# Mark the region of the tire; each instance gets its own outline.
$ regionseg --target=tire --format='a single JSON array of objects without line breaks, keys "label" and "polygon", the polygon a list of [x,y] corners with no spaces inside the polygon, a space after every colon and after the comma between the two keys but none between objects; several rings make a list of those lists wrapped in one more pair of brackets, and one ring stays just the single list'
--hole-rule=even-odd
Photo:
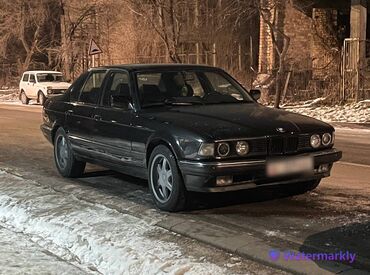
[{"label": "tire", "polygon": [[165,211],[174,212],[180,211],[185,209],[187,198],[187,193],[180,171],[179,171],[176,159],[174,155],[170,149],[163,145],[156,146],[150,156],[148,174],[150,191],[153,197],[155,203],[158,208]]},{"label": "tire", "polygon": [[38,92],[38,96],[37,100],[40,105],[43,106],[45,102],[46,98],[43,92],[41,91]]},{"label": "tire", "polygon": [[67,137],[66,133],[63,128],[60,127],[57,131],[55,135],[54,142],[54,161],[59,173],[64,177],[69,178],[74,178],[82,176],[86,166],[86,162],[80,161],[76,159],[74,155]]},{"label": "tire", "polygon": [[22,103],[22,104],[27,105],[28,105],[30,100],[26,95],[24,91],[22,90],[20,94],[20,99]]},{"label": "tire", "polygon": [[307,192],[311,191],[318,187],[318,186],[320,183],[321,179],[317,180],[315,180],[311,181],[298,183],[289,185],[284,187],[284,191],[290,195],[296,195],[303,194]]}]

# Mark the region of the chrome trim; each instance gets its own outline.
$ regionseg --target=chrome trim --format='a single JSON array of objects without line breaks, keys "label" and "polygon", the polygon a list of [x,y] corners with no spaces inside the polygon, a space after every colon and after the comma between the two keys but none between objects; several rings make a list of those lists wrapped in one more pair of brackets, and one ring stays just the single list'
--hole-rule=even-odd
[{"label": "chrome trim", "polygon": [[183,160],[185,161],[180,161],[180,164],[195,165],[193,166],[201,167],[214,166],[221,167],[250,166],[265,164],[267,162],[264,160],[239,161],[233,162],[209,162],[189,161]]},{"label": "chrome trim", "polygon": [[234,138],[218,140],[215,140],[214,143],[229,142],[242,141],[257,140],[262,139],[266,139],[270,136],[260,136],[256,137],[250,137]]},{"label": "chrome trim", "polygon": [[[235,161],[231,162],[231,161],[224,162],[216,161],[209,162],[193,161],[187,160],[183,160],[178,162],[181,164],[198,166],[196,167],[202,167],[215,166],[224,168],[225,167],[235,167],[244,166],[248,167],[249,166],[262,165],[266,164],[266,160],[253,160]],[[296,155],[286,156],[280,156],[280,158],[288,157],[301,156],[310,156],[314,157],[332,154],[338,153],[339,152],[337,149],[333,148],[332,149],[328,149],[321,151],[306,153]]]}]

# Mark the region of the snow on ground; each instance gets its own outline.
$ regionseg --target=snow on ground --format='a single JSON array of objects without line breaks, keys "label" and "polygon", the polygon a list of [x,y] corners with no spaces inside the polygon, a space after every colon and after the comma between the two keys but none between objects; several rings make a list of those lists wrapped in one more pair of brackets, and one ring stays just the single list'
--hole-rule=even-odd
[{"label": "snow on ground", "polygon": [[106,274],[203,274],[223,274],[226,270],[216,265],[196,258],[190,255],[184,255],[176,243],[163,240],[165,236],[172,233],[139,218],[110,209],[101,205],[79,200],[73,196],[57,192],[47,187],[37,186],[32,182],[7,172],[3,168],[0,172],[0,225],[17,232],[25,234],[30,237],[32,241],[66,261],[91,273],[98,272]]},{"label": "snow on ground", "polygon": [[317,106],[316,103],[310,103],[301,105],[289,106],[282,106],[287,111],[294,112],[321,120],[329,122],[337,122],[360,123],[370,123],[370,101],[366,100],[355,104],[351,104],[330,106]]},{"label": "snow on ground", "polygon": [[22,234],[17,233],[0,226],[0,260],[1,274],[66,274],[64,275],[73,274],[86,274],[82,270],[62,260],[56,256],[46,251],[41,247],[27,238]]},{"label": "snow on ground", "polygon": [[0,101],[19,101],[19,98],[18,91],[14,89],[9,89],[11,90],[0,90]]}]

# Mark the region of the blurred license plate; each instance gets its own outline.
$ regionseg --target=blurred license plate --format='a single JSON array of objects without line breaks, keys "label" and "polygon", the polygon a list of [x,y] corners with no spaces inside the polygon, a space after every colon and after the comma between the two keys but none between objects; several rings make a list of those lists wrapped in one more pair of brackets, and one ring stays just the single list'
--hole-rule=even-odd
[{"label": "blurred license plate", "polygon": [[313,172],[314,166],[313,158],[309,156],[304,156],[306,157],[298,157],[283,159],[275,160],[271,160],[267,162],[266,171],[268,177],[272,177],[289,175],[293,174]]}]

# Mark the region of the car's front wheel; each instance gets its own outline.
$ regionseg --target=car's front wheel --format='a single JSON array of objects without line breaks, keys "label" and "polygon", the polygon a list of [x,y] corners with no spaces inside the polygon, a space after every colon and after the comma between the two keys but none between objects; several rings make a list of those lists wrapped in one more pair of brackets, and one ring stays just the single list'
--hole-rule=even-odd
[{"label": "car's front wheel", "polygon": [[29,104],[29,99],[23,90],[22,90],[20,94],[20,99],[23,105],[24,104],[26,105]]},{"label": "car's front wheel", "polygon": [[69,178],[80,177],[83,173],[85,168],[86,162],[80,161],[76,159],[70,147],[69,141],[68,141],[66,133],[63,128],[60,127],[57,131],[55,135],[54,142],[54,158],[56,166],[60,174],[64,177],[71,177]]},{"label": "car's front wheel", "polygon": [[45,102],[46,98],[43,92],[41,91],[39,91],[38,94],[38,103],[43,106]]},{"label": "car's front wheel", "polygon": [[163,145],[159,145],[152,152],[149,163],[149,187],[154,199],[155,203],[159,209],[172,212],[184,210],[186,203],[187,192],[185,188],[181,174],[178,168],[176,158],[170,149]]}]

